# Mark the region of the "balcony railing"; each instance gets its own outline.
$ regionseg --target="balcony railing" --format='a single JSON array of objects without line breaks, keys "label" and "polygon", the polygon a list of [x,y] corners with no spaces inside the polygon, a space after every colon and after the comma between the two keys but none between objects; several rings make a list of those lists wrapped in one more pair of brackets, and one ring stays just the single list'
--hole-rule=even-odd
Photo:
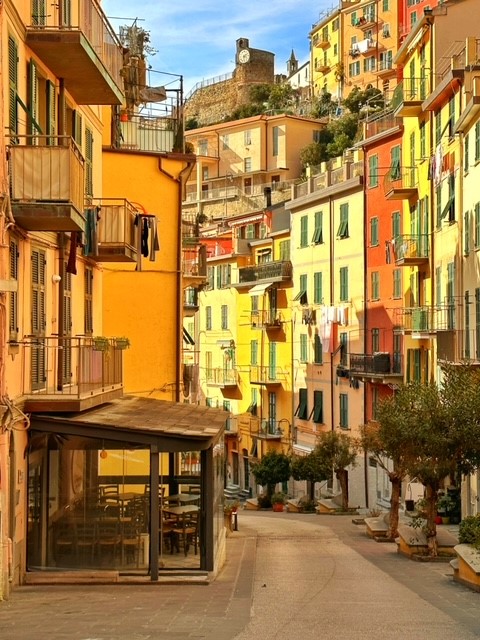
[{"label": "balcony railing", "polygon": [[97,227],[98,253],[91,257],[99,262],[114,262],[137,261],[137,229],[135,222],[138,211],[128,200],[124,199],[105,198],[93,200],[92,205],[100,207],[99,219]]},{"label": "balcony railing", "polygon": [[293,185],[291,198],[296,199],[314,193],[318,192],[330,187],[337,187],[341,188],[341,185],[347,181],[357,178],[359,186],[362,184],[363,176],[363,162],[355,162],[351,163],[347,163],[342,166],[332,170],[328,168],[315,174],[306,181]]},{"label": "balcony railing", "polygon": [[179,142],[178,137],[181,132],[181,112],[177,103],[178,98],[176,94],[162,103],[162,108],[153,110],[147,115],[131,115],[125,116],[125,120],[121,117],[117,123],[117,134],[114,146],[121,149],[145,152],[170,152],[178,148]]},{"label": "balcony railing", "polygon": [[408,78],[399,83],[395,89],[392,98],[391,106],[396,115],[404,117],[415,116],[420,114],[422,110],[422,103],[428,95],[429,91],[429,83],[426,77],[420,78]]},{"label": "balcony railing", "polygon": [[384,178],[384,193],[386,198],[390,200],[407,200],[417,195],[418,191],[418,177],[416,167],[409,167],[397,166],[389,169]]},{"label": "balcony railing", "polygon": [[10,191],[13,213],[17,223],[22,227],[30,231],[83,231],[85,226],[84,211],[84,159],[73,139],[67,136],[36,136],[16,136],[8,150],[10,185]]},{"label": "balcony railing", "polygon": [[364,138],[367,139],[380,134],[401,125],[401,119],[394,116],[394,115],[390,110],[389,112],[385,112],[380,116],[366,121],[364,125]]},{"label": "balcony railing", "polygon": [[[72,0],[68,3],[60,2],[57,6],[58,10],[47,11],[45,15],[32,15],[32,24],[27,27],[26,43],[56,76],[64,80],[65,86],[78,104],[119,104],[122,100],[122,83],[121,72],[123,64],[123,53],[122,46],[97,0]],[[67,14],[63,8],[70,7]],[[37,3],[39,8],[43,3]]]},{"label": "balcony railing", "polygon": [[77,411],[99,405],[123,394],[123,346],[116,338],[60,337],[56,336],[40,337],[30,336],[20,343],[23,350],[24,370],[31,373],[25,377],[23,393],[26,398],[26,411]]},{"label": "balcony railing", "polygon": [[245,267],[239,269],[239,284],[248,283],[253,283],[266,280],[276,281],[291,280],[292,276],[292,263],[289,261],[276,261]]},{"label": "balcony railing", "polygon": [[330,46],[330,38],[329,34],[319,33],[312,39],[312,43],[314,47],[318,47],[324,49]]},{"label": "balcony railing", "polygon": [[238,371],[234,368],[228,368],[221,367],[217,368],[212,368],[207,370],[206,377],[206,381],[207,385],[219,387],[223,388],[228,387],[234,387],[238,385]]},{"label": "balcony railing", "polygon": [[315,71],[316,71],[320,73],[325,73],[329,71],[331,67],[331,63],[330,60],[317,60],[314,65]]},{"label": "balcony railing", "polygon": [[279,367],[273,366],[268,366],[250,365],[250,384],[274,384],[278,385],[286,382],[286,372]]},{"label": "balcony railing", "polygon": [[357,376],[366,374],[372,376],[381,376],[402,375],[403,370],[402,365],[402,354],[398,353],[391,354],[386,351],[381,353],[367,354],[350,354],[349,360],[351,376]]},{"label": "balcony railing", "polygon": [[447,301],[441,304],[435,305],[426,305],[414,307],[407,307],[395,310],[395,324],[404,331],[410,331],[414,333],[433,333],[447,331],[455,331],[458,324],[458,314],[463,300],[453,298],[451,302]]},{"label": "balcony railing", "polygon": [[414,236],[410,235],[401,235],[396,237],[394,241],[394,255],[396,264],[407,266],[419,265],[429,261],[429,248],[430,238],[428,234],[419,234]]},{"label": "balcony railing", "polygon": [[259,310],[251,312],[251,325],[253,328],[270,329],[281,328],[283,320],[282,315],[278,310],[274,309],[269,309],[267,310]]},{"label": "balcony railing", "polygon": [[278,439],[282,439],[286,434],[284,433],[285,429],[285,424],[281,422],[267,418],[262,420],[260,426],[258,434],[259,438]]}]

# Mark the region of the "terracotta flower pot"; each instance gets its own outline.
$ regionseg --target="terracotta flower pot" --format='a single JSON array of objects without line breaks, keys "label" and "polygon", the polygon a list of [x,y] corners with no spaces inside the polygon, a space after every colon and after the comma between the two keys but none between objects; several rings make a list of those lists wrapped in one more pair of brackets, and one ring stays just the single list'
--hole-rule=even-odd
[{"label": "terracotta flower pot", "polygon": [[284,505],[281,503],[275,503],[271,506],[273,506],[273,511],[276,512],[283,512],[284,510]]}]

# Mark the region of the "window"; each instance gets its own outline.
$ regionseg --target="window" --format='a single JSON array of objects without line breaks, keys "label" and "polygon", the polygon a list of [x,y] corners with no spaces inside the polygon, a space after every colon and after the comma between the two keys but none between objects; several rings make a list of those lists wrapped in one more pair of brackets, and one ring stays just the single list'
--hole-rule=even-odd
[{"label": "window", "polygon": [[295,414],[299,419],[306,420],[308,419],[308,390],[305,388],[299,388],[299,403],[295,412]]},{"label": "window", "polygon": [[312,241],[313,244],[319,244],[323,243],[323,212],[318,210],[315,214],[315,226]]},{"label": "window", "polygon": [[222,137],[222,148],[223,150],[227,150],[229,147],[229,136],[228,134],[224,134]]},{"label": "window", "polygon": [[464,138],[464,172],[468,174],[469,168],[469,134],[467,133]]},{"label": "window", "polygon": [[442,270],[440,266],[435,268],[435,301],[437,305],[441,305],[442,303],[442,280],[441,282],[442,274]]},{"label": "window", "polygon": [[8,41],[8,53],[9,75],[9,134],[16,134],[18,131],[18,110],[17,101],[18,79],[18,46],[15,40],[9,36]]},{"label": "window", "polygon": [[300,222],[300,247],[304,248],[308,246],[308,217],[309,216],[305,215],[301,217]]},{"label": "window", "polygon": [[393,213],[392,214],[392,237],[393,239],[397,239],[400,237],[401,233],[401,216],[400,212],[395,212]]},{"label": "window", "polygon": [[254,416],[257,415],[258,397],[258,391],[255,387],[251,387],[251,401],[249,407],[247,408],[247,412]]},{"label": "window", "polygon": [[269,380],[277,380],[277,342],[269,342],[269,359],[268,364],[269,368],[268,373]]},{"label": "window", "polygon": [[442,215],[441,198],[441,187],[440,185],[436,187],[435,192],[436,215],[436,227],[438,230],[441,226]]},{"label": "window", "polygon": [[313,402],[314,404],[312,412],[310,416],[313,420],[313,422],[318,423],[323,423],[323,392],[320,390],[315,390],[313,396]]},{"label": "window", "polygon": [[255,365],[259,363],[257,361],[258,357],[258,340],[251,340],[250,345],[250,365]]},{"label": "window", "polygon": [[[18,291],[13,291],[9,293],[9,340],[16,341],[18,338]],[[19,254],[18,245],[15,240],[11,239],[9,249],[9,276],[11,280],[18,281],[18,274]]]},{"label": "window", "polygon": [[302,306],[308,304],[307,289],[307,274],[301,274],[299,280],[299,291],[292,301],[296,301],[295,302],[299,301]]},{"label": "window", "polygon": [[[207,381],[211,381],[213,373],[212,368],[212,352],[206,350],[205,355],[205,376]],[[208,404],[208,402],[207,401],[207,406],[212,406]]]},{"label": "window", "polygon": [[341,393],[339,398],[340,404],[340,422],[339,426],[343,429],[348,429],[348,394]]},{"label": "window", "polygon": [[448,176],[448,200],[444,208],[441,213],[441,219],[443,219],[448,215],[448,222],[455,222],[455,176],[453,173]]},{"label": "window", "polygon": [[221,308],[221,329],[224,330],[228,329],[228,305],[222,305]]},{"label": "window", "polygon": [[[45,286],[46,264],[46,255],[44,251],[39,249],[32,249],[31,256],[31,284],[32,288],[31,292],[32,296],[31,301],[31,332],[34,336],[41,337],[45,335],[46,321],[46,293]],[[45,354],[45,349],[42,347],[43,341],[38,340],[38,344],[31,354],[31,379],[32,389],[39,389],[44,386],[46,377],[45,372],[46,361]]]},{"label": "window", "polygon": [[247,157],[245,158],[244,159],[244,172],[247,173],[252,171],[252,159],[251,157]]},{"label": "window", "polygon": [[349,65],[349,73],[350,77],[355,77],[359,75],[360,75],[361,71],[360,61],[357,61],[350,64]]},{"label": "window", "polygon": [[206,330],[211,330],[212,328],[212,307],[210,306],[206,306],[205,310],[206,314]]},{"label": "window", "polygon": [[84,274],[84,297],[85,301],[84,314],[84,332],[88,335],[93,333],[93,269],[86,266]]},{"label": "window", "polygon": [[378,217],[372,217],[370,221],[370,236],[371,246],[378,246],[379,242],[379,222]]},{"label": "window", "polygon": [[84,165],[85,177],[85,195],[93,197],[93,133],[89,128],[85,128],[85,161]]},{"label": "window", "polygon": [[376,353],[380,351],[380,330],[377,328],[373,328],[372,331],[372,353]]},{"label": "window", "polygon": [[199,139],[198,142],[198,155],[207,156],[208,156],[208,140],[206,139]]},{"label": "window", "polygon": [[476,202],[474,210],[474,223],[475,229],[474,234],[475,232],[474,243],[475,249],[480,248],[480,202]]},{"label": "window", "polygon": [[307,339],[307,335],[305,334],[300,334],[300,361],[304,363],[308,361],[308,352]]},{"label": "window", "polygon": [[391,163],[390,176],[392,180],[399,180],[401,176],[401,149],[399,145],[392,147],[391,152]]},{"label": "window", "polygon": [[382,6],[382,10],[385,12],[390,10],[390,0],[383,0]]},{"label": "window", "polygon": [[464,352],[464,356],[467,360],[471,357],[470,330],[470,306],[469,293],[467,290],[464,295],[465,309],[465,320],[464,324],[465,330]]},{"label": "window", "polygon": [[426,123],[421,121],[419,130],[420,136],[420,153],[421,159],[425,159],[427,156],[426,135]]},{"label": "window", "polygon": [[278,156],[279,152],[279,132],[280,130],[278,126],[274,126],[272,130],[273,141],[272,152],[273,156]]},{"label": "window", "polygon": [[394,269],[393,272],[393,297],[394,299],[398,299],[402,297],[402,289],[401,270],[399,269]]},{"label": "window", "polygon": [[217,280],[216,284],[218,289],[222,288],[227,287],[231,284],[231,264],[223,264],[216,267]]},{"label": "window", "polygon": [[208,179],[208,167],[202,167],[202,180],[204,181]]},{"label": "window", "polygon": [[342,332],[339,334],[340,350],[340,364],[345,367],[348,366],[348,332]]},{"label": "window", "polygon": [[373,188],[378,186],[378,156],[377,154],[369,156],[369,186]]},{"label": "window", "polygon": [[380,281],[379,272],[375,271],[371,273],[371,299],[374,300],[379,300],[380,298]]},{"label": "window", "polygon": [[290,260],[290,242],[289,240],[279,241],[279,257],[280,261],[286,261]]},{"label": "window", "polygon": [[340,301],[344,302],[348,301],[348,267],[340,267]]},{"label": "window", "polygon": [[244,133],[244,142],[245,146],[251,145],[252,141],[251,132],[251,130],[245,130]]},{"label": "window", "polygon": [[349,207],[348,203],[340,204],[340,222],[339,227],[337,231],[337,237],[341,239],[349,237],[348,221],[349,215]]},{"label": "window", "polygon": [[471,220],[470,211],[465,211],[464,216],[464,256],[468,256],[470,252],[470,226]]},{"label": "window", "polygon": [[323,362],[323,353],[322,344],[320,338],[320,336],[316,333],[314,336],[314,363],[317,364],[322,364]]},{"label": "window", "polygon": [[323,304],[323,276],[322,272],[314,272],[314,304]]},{"label": "window", "polygon": [[480,162],[480,122],[477,122],[475,126],[475,163]]}]

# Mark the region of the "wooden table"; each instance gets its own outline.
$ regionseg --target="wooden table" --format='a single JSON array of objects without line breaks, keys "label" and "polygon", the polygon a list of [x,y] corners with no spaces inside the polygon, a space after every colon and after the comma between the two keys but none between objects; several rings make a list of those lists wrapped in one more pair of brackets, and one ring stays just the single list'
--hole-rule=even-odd
[{"label": "wooden table", "polygon": [[162,507],[162,512],[178,517],[190,513],[195,513],[199,511],[199,507],[195,505],[190,505],[170,506],[166,505]]},{"label": "wooden table", "polygon": [[179,493],[181,494],[176,494],[165,496],[164,501],[167,502],[176,502],[181,504],[198,502],[200,499],[200,494],[193,494]]}]

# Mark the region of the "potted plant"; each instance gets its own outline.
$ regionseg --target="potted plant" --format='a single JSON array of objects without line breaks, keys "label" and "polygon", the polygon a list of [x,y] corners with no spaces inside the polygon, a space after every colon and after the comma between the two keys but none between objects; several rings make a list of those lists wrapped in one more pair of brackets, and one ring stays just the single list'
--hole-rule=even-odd
[{"label": "potted plant", "polygon": [[[290,478],[291,470],[290,457],[283,452],[269,451],[256,463],[252,467],[252,472],[258,484],[266,489],[264,496],[266,502],[270,502],[271,498],[275,491],[275,486],[279,483],[286,482]],[[266,507],[266,504],[262,505],[259,498],[257,498],[260,507]]]},{"label": "potted plant", "polygon": [[273,511],[277,512],[281,512],[284,510],[284,506],[286,501],[286,497],[284,493],[280,492],[275,492],[271,497],[271,501],[273,509]]},{"label": "potted plant", "polygon": [[130,347],[130,341],[127,337],[121,336],[123,337],[116,337],[115,340],[115,347],[120,350],[122,350],[126,349]]},{"label": "potted plant", "polygon": [[438,514],[442,517],[442,524],[449,524],[450,520],[450,514],[455,507],[455,502],[451,496],[447,493],[440,496],[437,502],[437,510]]},{"label": "potted plant", "polygon": [[227,499],[224,503],[224,515],[225,527],[227,528],[227,532],[231,532],[234,528],[233,524],[234,524],[235,513],[236,514],[238,510],[239,504],[238,500]]},{"label": "potted plant", "polygon": [[94,351],[107,351],[109,347],[109,340],[107,337],[103,336],[94,336],[92,339],[92,346]]}]

